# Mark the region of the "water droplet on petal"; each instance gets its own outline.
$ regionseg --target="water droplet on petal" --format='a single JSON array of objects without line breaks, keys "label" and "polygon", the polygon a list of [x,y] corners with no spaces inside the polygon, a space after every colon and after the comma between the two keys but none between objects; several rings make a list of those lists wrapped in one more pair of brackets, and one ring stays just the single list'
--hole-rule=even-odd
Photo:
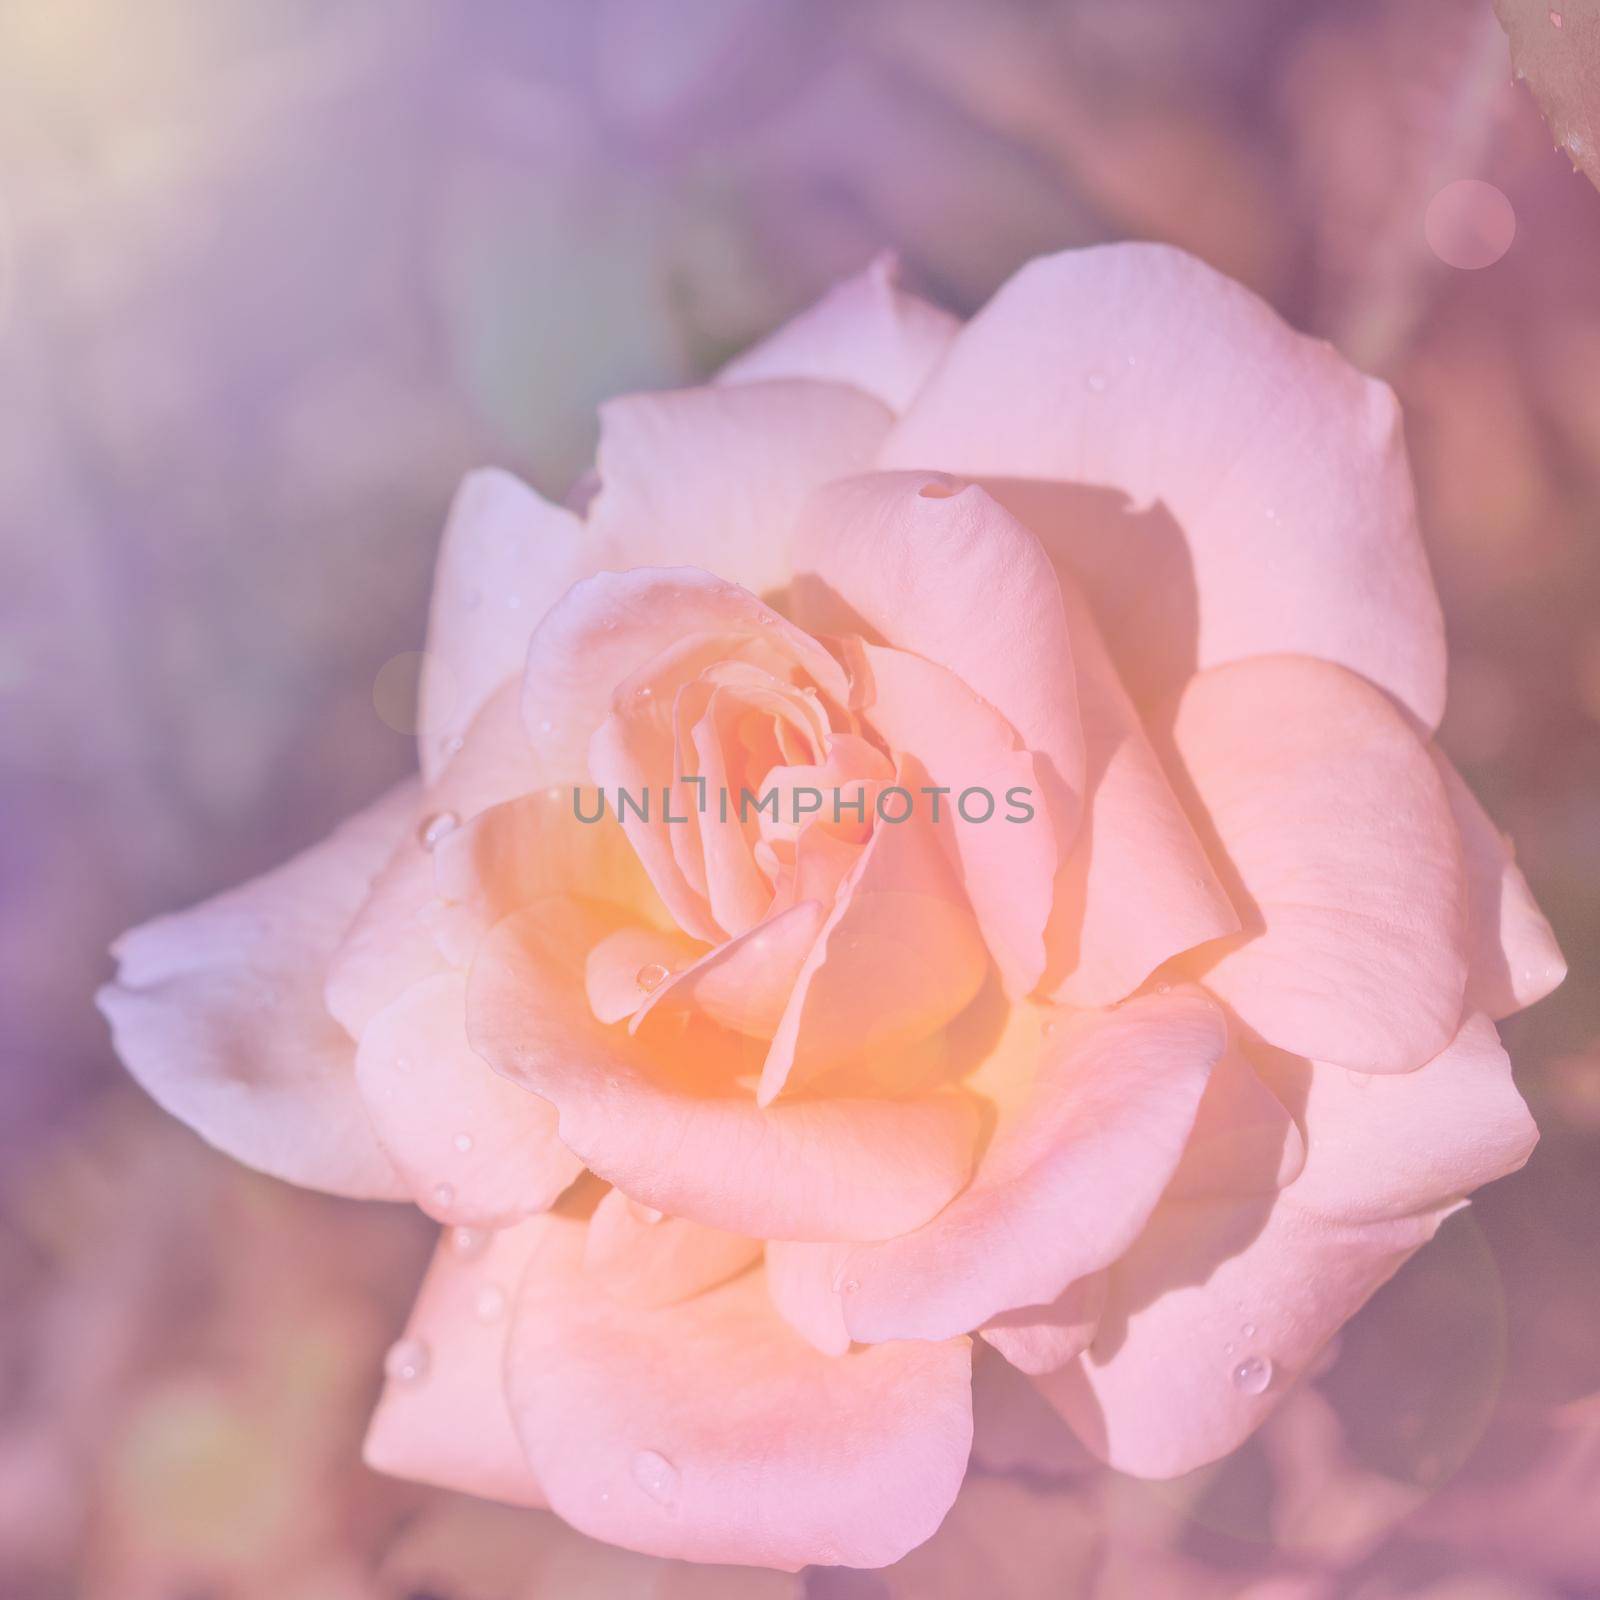
[{"label": "water droplet on petal", "polygon": [[452,1142],[456,1151],[462,1154],[470,1153],[474,1146],[474,1139],[470,1133],[463,1131],[455,1134]]},{"label": "water droplet on petal", "polygon": [[1045,1019],[1041,1026],[1041,1032],[1043,1036],[1047,1038],[1052,1036],[1056,1031],[1057,1025],[1054,1019]]},{"label": "water droplet on petal", "polygon": [[478,1321],[485,1324],[497,1322],[504,1316],[507,1306],[507,1297],[505,1291],[498,1284],[488,1283],[481,1286],[477,1292],[474,1302],[474,1310]]},{"label": "water droplet on petal", "polygon": [[647,684],[640,687],[637,691],[637,697],[642,700],[647,700],[653,697],[654,692],[653,687]]},{"label": "water droplet on petal", "polygon": [[1171,983],[1163,982],[1156,986],[1155,993],[1159,995],[1166,995],[1171,993],[1173,987]]},{"label": "water droplet on petal", "polygon": [[636,975],[637,986],[646,993],[652,993],[669,975],[667,967],[658,962],[649,962],[640,967]]},{"label": "water droplet on petal", "polygon": [[483,1254],[487,1249],[492,1237],[490,1230],[479,1229],[463,1226],[457,1226],[450,1231],[450,1245],[454,1254],[463,1259],[473,1259]]},{"label": "water droplet on petal", "polygon": [[430,1362],[429,1348],[421,1341],[409,1338],[403,1338],[389,1347],[384,1360],[384,1370],[387,1377],[395,1382],[412,1383],[420,1381],[427,1373]]},{"label": "water droplet on petal", "polygon": [[1247,1394],[1260,1395],[1269,1387],[1273,1374],[1273,1367],[1269,1358],[1251,1354],[1239,1362],[1232,1370],[1232,1382],[1236,1388]]},{"label": "water droplet on petal", "polygon": [[547,718],[540,720],[539,727],[539,731],[543,734],[547,735],[553,732],[554,724],[552,719]]},{"label": "water droplet on petal", "polygon": [[453,736],[446,740],[443,747],[445,752],[451,755],[458,754],[464,747],[465,740],[459,736]]},{"label": "water droplet on petal", "polygon": [[1103,393],[1108,386],[1108,379],[1104,373],[1097,370],[1089,373],[1086,380],[1086,384],[1089,390],[1094,393]]},{"label": "water droplet on petal", "polygon": [[432,1192],[432,1197],[436,1205],[442,1208],[449,1208],[454,1202],[456,1193],[452,1184],[442,1182],[436,1185]]},{"label": "water droplet on petal", "polygon": [[458,826],[460,820],[456,813],[447,810],[432,814],[424,818],[419,825],[417,836],[419,842],[424,849],[431,851],[449,834]]},{"label": "water droplet on petal", "polygon": [[1548,14],[1550,23],[1556,28],[1559,29],[1563,27],[1563,18],[1562,14],[1554,10],[1550,10]]},{"label": "water droplet on petal", "polygon": [[1247,1339],[1253,1338],[1257,1332],[1256,1324],[1249,1322],[1245,1322],[1241,1328],[1241,1336]]},{"label": "water droplet on petal", "polygon": [[633,1479],[643,1491],[660,1504],[670,1505],[676,1496],[680,1479],[679,1471],[666,1457],[653,1450],[641,1450],[635,1455],[632,1465]]}]

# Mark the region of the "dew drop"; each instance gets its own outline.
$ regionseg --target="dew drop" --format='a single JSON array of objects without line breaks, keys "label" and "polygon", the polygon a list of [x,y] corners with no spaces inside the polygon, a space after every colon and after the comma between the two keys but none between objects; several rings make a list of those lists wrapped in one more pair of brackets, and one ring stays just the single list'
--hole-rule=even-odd
[{"label": "dew drop", "polygon": [[1089,373],[1086,379],[1087,388],[1094,393],[1102,393],[1108,388],[1108,379],[1104,373],[1097,370]]},{"label": "dew drop", "polygon": [[1558,29],[1563,28],[1563,14],[1554,10],[1550,10],[1548,14],[1551,25]]},{"label": "dew drop", "polygon": [[1156,995],[1169,995],[1172,991],[1172,984],[1167,982],[1157,984],[1155,991]]},{"label": "dew drop", "polygon": [[632,1461],[632,1477],[642,1490],[659,1504],[670,1505],[676,1497],[680,1476],[677,1468],[664,1456],[653,1450],[640,1450]]},{"label": "dew drop", "polygon": [[474,1139],[470,1133],[463,1131],[455,1134],[452,1142],[456,1151],[462,1154],[469,1154],[474,1147]]},{"label": "dew drop", "polygon": [[419,825],[417,836],[419,842],[424,849],[431,851],[449,834],[458,826],[460,820],[456,813],[447,810],[432,814],[424,818]]},{"label": "dew drop", "polygon": [[490,1231],[463,1226],[457,1226],[450,1231],[450,1247],[455,1255],[463,1259],[474,1259],[486,1252],[492,1236]]},{"label": "dew drop", "polygon": [[637,699],[646,700],[653,698],[654,691],[652,686],[647,684],[640,687],[637,691]]},{"label": "dew drop", "polygon": [[1057,1029],[1057,1025],[1054,1019],[1045,1019],[1041,1026],[1041,1032],[1044,1037],[1048,1038],[1054,1035]]},{"label": "dew drop", "polygon": [[416,1383],[426,1375],[430,1364],[430,1353],[428,1347],[419,1340],[404,1337],[389,1347],[384,1359],[384,1372],[389,1379],[402,1383]]},{"label": "dew drop", "polygon": [[1246,1394],[1261,1395],[1270,1385],[1273,1374],[1272,1362],[1267,1358],[1252,1354],[1239,1362],[1232,1370],[1232,1381],[1235,1387]]},{"label": "dew drop", "polygon": [[552,719],[547,718],[541,720],[539,724],[539,731],[543,734],[547,735],[553,732],[554,724]]},{"label": "dew drop", "polygon": [[1257,1328],[1255,1324],[1251,1322],[1245,1322],[1241,1328],[1241,1335],[1246,1339],[1253,1338],[1257,1332]]},{"label": "dew drop", "polygon": [[449,1208],[454,1202],[456,1193],[452,1184],[441,1182],[435,1186],[432,1192],[432,1198],[437,1205],[442,1208]]},{"label": "dew drop", "polygon": [[505,1291],[498,1284],[488,1283],[481,1286],[477,1292],[474,1302],[475,1316],[480,1323],[489,1324],[499,1321],[504,1315],[507,1307],[507,1297]]},{"label": "dew drop", "polygon": [[669,975],[667,967],[658,962],[649,962],[640,967],[636,975],[636,982],[639,989],[648,994],[656,990]]},{"label": "dew drop", "polygon": [[446,740],[443,747],[446,754],[453,755],[458,754],[464,747],[465,740],[460,736],[453,736]]}]

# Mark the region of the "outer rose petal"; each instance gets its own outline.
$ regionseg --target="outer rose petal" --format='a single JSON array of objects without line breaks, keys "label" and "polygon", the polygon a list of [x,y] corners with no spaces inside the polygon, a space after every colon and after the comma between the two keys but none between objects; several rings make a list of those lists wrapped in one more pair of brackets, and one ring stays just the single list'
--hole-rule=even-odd
[{"label": "outer rose petal", "polygon": [[1035,537],[979,487],[960,485],[940,473],[872,474],[827,487],[807,507],[796,549],[796,609],[802,621],[817,631],[849,633],[871,629],[887,643],[945,666],[1010,722],[1039,762],[1062,849],[1070,838],[1083,789],[1084,751],[1067,623],[1054,570]]},{"label": "outer rose petal", "polygon": [[1212,840],[1245,924],[1245,939],[1224,948],[1204,971],[1204,982],[1271,1045],[1364,1071],[1409,1071],[1443,1050],[1459,1024],[1466,978],[1464,877],[1457,838],[1440,777],[1401,715],[1379,691],[1339,667],[1307,657],[1266,657],[1205,671],[1184,692],[1173,734]]},{"label": "outer rose petal", "polygon": [[323,1004],[325,965],[397,837],[410,828],[416,805],[416,784],[398,786],[324,840],[268,874],[182,913],[160,917],[123,935],[113,948],[120,964],[118,979],[97,995],[122,1060],[156,1101],[234,1159],[288,1181],[361,1198],[405,1199],[406,1189],[379,1146],[355,1085],[354,1046]]},{"label": "outer rose petal", "polygon": [[980,1330],[982,1338],[1022,1372],[1039,1375],[1055,1371],[1082,1352],[1092,1340],[1106,1297],[1108,1281],[1105,1272],[1098,1272],[1072,1282],[1050,1305],[1018,1308],[1000,1314]]},{"label": "outer rose petal", "polygon": [[855,1339],[938,1338],[979,1326],[1005,1310],[1050,1304],[1071,1282],[1114,1262],[1140,1232],[1178,1164],[1210,1072],[1227,1046],[1227,1027],[1219,1007],[1200,994],[1143,997],[1117,1010],[1061,1019],[1041,1045],[1038,1012],[1018,1007],[996,1054],[1038,1060],[1037,1077],[1024,1103],[1003,1114],[970,1186],[925,1226],[901,1237],[851,1250],[839,1272],[846,1324]]},{"label": "outer rose petal", "polygon": [[822,646],[748,592],[694,567],[667,567],[602,573],[573,587],[537,627],[529,647],[523,691],[523,720],[535,745],[541,782],[587,782],[591,736],[609,714],[616,687],[667,649],[693,634],[771,640],[792,654],[824,691],[843,704],[849,694],[844,672]]},{"label": "outer rose petal", "polygon": [[867,394],[844,385],[797,379],[631,395],[603,404],[597,459],[601,488],[589,510],[590,528],[607,549],[609,562],[625,568],[680,564],[702,566],[759,594],[780,588],[790,580],[792,538],[801,507],[816,486],[868,467],[892,420],[891,412]]},{"label": "outer rose petal", "polygon": [[878,255],[861,273],[836,285],[819,301],[721,369],[718,383],[743,383],[778,378],[810,378],[849,384],[874,396],[897,413],[903,412],[929,371],[960,330],[959,318],[898,286],[897,262],[890,253]]},{"label": "outer rose petal", "polygon": [[497,1233],[480,1237],[454,1232],[443,1234],[407,1324],[405,1338],[422,1346],[425,1369],[414,1379],[390,1378],[369,1426],[363,1453],[367,1464],[378,1471],[521,1506],[541,1507],[547,1504],[516,1437],[505,1395],[503,1369],[510,1310],[526,1262],[552,1221],[541,1217]]},{"label": "outer rose petal", "polygon": [[462,482],[452,504],[436,566],[426,651],[442,670],[424,675],[420,749],[423,777],[431,784],[448,763],[453,742],[462,736],[496,687],[520,673],[533,625],[568,586],[599,564],[594,544],[573,512],[548,503],[509,473],[492,469],[471,472]]},{"label": "outer rose petal", "polygon": [[421,1208],[442,1222],[500,1226],[545,1210],[579,1175],[583,1165],[558,1141],[555,1110],[544,1100],[498,1075],[468,1045],[465,1028],[466,974],[448,971],[412,985],[371,1020],[358,1046],[355,1071],[369,1113],[386,1150]]},{"label": "outer rose petal", "polygon": [[1264,1083],[1240,1048],[1230,1048],[1210,1076],[1182,1161],[1167,1191],[1167,1198],[1194,1198],[1265,1193],[1293,1182],[1303,1168],[1306,1147],[1300,1129],[1282,1100]]},{"label": "outer rose petal", "polygon": [[[1164,504],[1180,526],[1190,562],[1198,667],[1282,651],[1340,662],[1392,692],[1431,728],[1444,701],[1445,659],[1442,620],[1420,540],[1395,399],[1386,386],[1361,376],[1326,344],[1294,333],[1258,297],[1178,250],[1153,244],[1122,244],[1072,251],[1029,263],[966,326],[883,447],[883,467],[934,468],[990,480],[1040,480],[1123,491],[1137,505]],[[1102,617],[1124,608],[1128,587],[1149,583],[1149,566],[1106,568],[1091,550],[1111,592],[1093,594]]]},{"label": "outer rose petal", "polygon": [[[1274,1076],[1287,1094],[1298,1080],[1303,1097],[1308,1149],[1301,1177],[1274,1198],[1163,1204],[1140,1240],[1113,1271],[1110,1296],[1096,1338],[1082,1364],[1044,1381],[1044,1391],[1090,1447],[1118,1468],[1151,1477],[1181,1473],[1234,1449],[1313,1361],[1327,1340],[1440,1224],[1469,1189],[1521,1167],[1537,1137],[1489,1022],[1476,1016],[1443,1055],[1413,1073],[1364,1079],[1334,1067],[1274,1062]],[[1272,1362],[1267,1387],[1233,1381],[1235,1367],[1254,1355]]]},{"label": "outer rose petal", "polygon": [[1470,1016],[1448,1048],[1421,1068],[1407,1074],[1366,1076],[1329,1065],[1276,1056],[1263,1067],[1283,1097],[1296,1106],[1307,1131],[1308,1151],[1304,1170],[1285,1193],[1297,1206],[1345,1221],[1367,1221],[1397,1217],[1444,1204],[1523,1166],[1538,1140],[1537,1128],[1513,1081],[1510,1063],[1491,1021],[1481,1014]]},{"label": "outer rose petal", "polygon": [[1238,930],[1240,919],[1216,877],[1111,662],[1093,618],[1074,582],[1067,578],[1061,588],[1072,636],[1086,749],[1085,816],[1053,886],[1053,909],[1046,935],[1049,958],[1045,985],[1055,999],[1077,1006],[1104,1006],[1126,997],[1171,956]]},{"label": "outer rose petal", "polygon": [[678,1218],[670,1218],[632,1201],[617,1189],[606,1192],[590,1218],[584,1248],[584,1266],[594,1283],[592,1288],[634,1305],[650,1308],[672,1304],[712,1287],[748,1267],[761,1257],[761,1242]]},{"label": "outer rose petal", "polygon": [[1469,969],[1467,1003],[1497,1020],[1536,1003],[1562,982],[1568,969],[1549,924],[1538,907],[1515,860],[1510,841],[1499,831],[1447,756],[1435,745],[1431,752],[1444,780],[1447,796],[1461,836],[1467,880]]},{"label": "outer rose petal", "polygon": [[411,984],[447,968],[439,943],[446,930],[436,886],[436,862],[419,835],[419,826],[432,817],[469,818],[524,791],[533,783],[532,753],[520,723],[518,683],[509,679],[484,703],[450,765],[415,806],[412,826],[405,829],[329,963],[326,991],[327,1007],[357,1040],[372,1016]]},{"label": "outer rose petal", "polygon": [[581,1229],[555,1226],[523,1278],[507,1367],[512,1412],[526,1453],[556,1512],[585,1533],[628,1547],[691,1560],[752,1563],[792,1570],[811,1562],[879,1567],[932,1534],[960,1487],[971,1439],[970,1342],[903,1343],[831,1358],[813,1350],[774,1315],[759,1270],[670,1308],[642,1311],[586,1290],[581,1279]]},{"label": "outer rose petal", "polygon": [[[1044,929],[1051,910],[1052,881],[1058,857],[1057,842],[1039,790],[1033,757],[1018,748],[1011,726],[947,670],[907,652],[865,644],[860,653],[870,670],[872,702],[862,712],[893,751],[913,753],[931,784],[951,791],[933,799],[944,819],[939,836],[952,857],[984,938],[998,965],[1009,995],[1016,999],[1033,991],[1045,967]],[[1035,811],[1025,822],[1010,822],[1009,794],[1017,787],[1026,790]],[[987,792],[968,806],[980,814],[987,802],[988,820],[967,821],[960,808],[967,790],[974,787]]]},{"label": "outer rose petal", "polygon": [[[1369,1224],[1337,1222],[1296,1207],[1284,1194],[1275,1203],[1223,1200],[1163,1205],[1145,1233],[1112,1274],[1111,1292],[1094,1342],[1082,1360],[1036,1382],[1087,1446],[1111,1465],[1141,1477],[1165,1478],[1182,1474],[1226,1454],[1246,1438],[1314,1359],[1328,1339],[1436,1230],[1450,1208]],[[1256,1393],[1259,1378],[1234,1376],[1250,1358],[1271,1361],[1270,1370],[1250,1368],[1270,1380]]]},{"label": "outer rose petal", "polygon": [[507,919],[480,948],[468,987],[468,1029],[475,1048],[505,1074],[555,1102],[562,1138],[594,1171],[642,1203],[728,1231],[761,1238],[871,1238],[895,1234],[926,1220],[962,1186],[970,1170],[977,1118],[971,1097],[945,1092],[898,1100],[807,1097],[761,1109],[732,1078],[717,1079],[700,1034],[680,1042],[678,1060],[660,1061],[661,1039],[605,1027],[592,1015],[582,989],[585,952],[615,927],[617,921],[570,902],[551,900]]}]

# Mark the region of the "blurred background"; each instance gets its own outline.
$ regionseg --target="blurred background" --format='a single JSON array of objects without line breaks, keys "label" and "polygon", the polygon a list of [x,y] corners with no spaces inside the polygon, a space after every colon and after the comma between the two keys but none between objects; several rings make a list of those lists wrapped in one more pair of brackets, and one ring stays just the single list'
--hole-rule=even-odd
[{"label": "blurred background", "polygon": [[[1600,1594],[1600,272],[1600,197],[1571,163],[1595,156],[1581,126],[1557,149],[1487,0],[107,0],[0,0],[0,974],[0,1600],[359,1600],[564,1596],[1119,1597],[1123,1595],[1537,1597]],[[1091,1467],[992,1370],[993,1423],[968,1490],[936,1542],[886,1574],[727,1575],[603,1551],[553,1523],[381,1480],[358,1466],[358,1438],[432,1231],[413,1214],[298,1193],[217,1158],[125,1083],[90,1000],[118,930],[250,876],[314,839],[413,764],[395,658],[418,648],[441,514],[462,471],[492,461],[559,497],[588,461],[594,402],[620,390],[689,382],[888,245],[911,284],[965,314],[1033,253],[1123,236],[1173,240],[1246,282],[1400,391],[1455,673],[1443,740],[1506,829],[1573,965],[1565,988],[1504,1031],[1545,1137],[1528,1170],[1485,1191],[1350,1326],[1326,1373],[1235,1459],[1172,1486],[1139,1485]],[[1600,93],[1595,6],[1503,3],[1540,50],[1589,48],[1587,92]]]}]

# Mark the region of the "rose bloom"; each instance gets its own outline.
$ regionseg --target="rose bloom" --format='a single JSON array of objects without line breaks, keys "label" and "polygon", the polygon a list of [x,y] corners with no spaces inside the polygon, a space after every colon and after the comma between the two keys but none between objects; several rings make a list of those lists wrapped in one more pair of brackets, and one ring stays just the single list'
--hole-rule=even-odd
[{"label": "rose bloom", "polygon": [[[588,1535],[660,1556],[779,1567],[888,1564],[934,1533],[963,1481],[972,1433],[971,1339],[997,1347],[1105,1462],[1142,1476],[1177,1475],[1234,1449],[1311,1365],[1328,1339],[1477,1186],[1523,1164],[1537,1137],[1492,1024],[1553,988],[1564,965],[1506,844],[1432,740],[1444,702],[1445,650],[1392,394],[1230,282],[1171,248],[1125,244],[1030,263],[966,326],[900,289],[880,262],[696,389],[623,397],[603,407],[596,471],[567,508],[492,470],[465,481],[443,537],[429,627],[420,774],[273,874],[124,936],[104,1003],[121,1055],[155,1098],[226,1152],[296,1184],[417,1204],[446,1227],[369,1432],[367,1458],[381,1470],[555,1512]],[[899,785],[919,801],[902,823],[844,812],[718,814],[719,789],[878,796]],[[1032,795],[1031,819],[951,808],[965,789]],[[656,802],[617,820],[617,790]]]}]

